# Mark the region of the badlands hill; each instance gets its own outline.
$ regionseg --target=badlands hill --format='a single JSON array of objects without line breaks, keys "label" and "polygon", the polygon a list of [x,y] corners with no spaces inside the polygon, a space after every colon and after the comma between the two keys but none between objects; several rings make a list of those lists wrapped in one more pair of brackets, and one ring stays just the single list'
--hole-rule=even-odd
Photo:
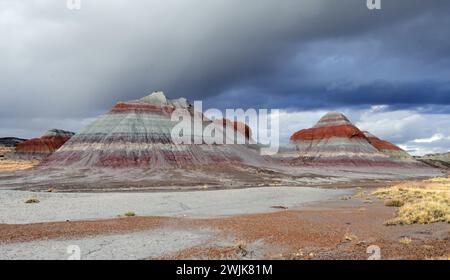
[{"label": "badlands hill", "polygon": [[20,157],[43,158],[47,157],[59,148],[75,134],[75,133],[59,129],[52,129],[47,131],[44,135],[38,138],[34,138],[17,144],[15,154]]},{"label": "badlands hill", "polygon": [[[175,144],[170,133],[180,120],[171,120],[171,114],[178,108],[193,118],[195,114],[202,119],[202,114],[195,111],[185,98],[170,100],[161,92],[155,92],[140,99],[117,103],[108,113],[100,117],[72,138],[57,151],[44,161],[43,166],[88,168],[93,167],[118,168],[134,168],[138,167],[143,169],[188,168],[195,166],[213,166],[219,164],[237,165],[259,165],[266,161],[259,154],[245,145],[235,145],[205,144],[209,142],[204,139],[198,144]],[[216,123],[205,118],[201,124],[203,128],[213,124],[219,133],[230,130],[238,137],[250,137],[250,130],[244,126],[242,132],[239,125],[225,121]],[[202,136],[191,130],[186,137],[192,140]]]},{"label": "badlands hill", "polygon": [[[365,134],[351,123],[345,116],[339,113],[328,113],[312,128],[299,131],[291,137],[291,145],[286,151],[282,151],[284,159],[278,160],[261,156],[258,150],[259,146],[251,143],[251,129],[245,125],[225,120],[210,120],[204,117],[200,128],[214,127],[216,133],[242,138],[244,144],[211,144],[209,135],[197,144],[183,144],[175,143],[172,138],[173,128],[180,123],[178,118],[172,119],[172,113],[181,110],[188,116],[203,117],[183,98],[170,100],[161,92],[155,92],[140,99],[116,103],[110,111],[98,118],[45,159],[35,168],[14,175],[6,174],[0,180],[3,186],[13,188],[28,190],[47,190],[50,185],[60,192],[69,191],[140,191],[239,188],[263,186],[329,186],[333,184],[343,185],[356,183],[369,184],[374,180],[391,180],[435,176],[442,172],[419,163],[395,160],[389,155],[381,151],[386,147],[385,143],[377,148],[373,146]],[[196,131],[188,131],[187,135],[189,139],[200,137]]]},{"label": "badlands hill", "polygon": [[314,127],[301,130],[293,134],[290,139],[290,146],[281,153],[284,161],[293,164],[323,164],[331,166],[335,165],[348,166],[369,166],[402,167],[427,168],[424,164],[416,160],[405,151],[399,147],[387,141],[380,139],[368,132],[364,132],[354,125],[350,121],[343,113],[331,112],[323,116]]},{"label": "badlands hill", "polygon": [[384,164],[389,161],[389,157],[375,148],[369,141],[362,131],[352,124],[347,117],[340,113],[335,112],[331,112],[322,117],[314,127],[298,131],[291,136],[290,140],[293,145],[298,156],[297,159],[306,163],[310,162],[330,164],[342,164],[359,165]]}]

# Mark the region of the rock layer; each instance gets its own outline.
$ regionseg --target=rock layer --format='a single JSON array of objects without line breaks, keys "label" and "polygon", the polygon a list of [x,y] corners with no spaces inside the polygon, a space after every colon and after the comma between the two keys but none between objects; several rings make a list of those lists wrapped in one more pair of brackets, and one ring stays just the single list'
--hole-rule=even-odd
[{"label": "rock layer", "polygon": [[[216,120],[215,123],[216,123],[223,126],[225,132],[230,131],[226,129],[228,128],[232,128],[235,133],[234,138],[236,142],[238,138],[245,139],[245,143],[249,144],[250,143],[254,142],[252,138],[252,131],[250,127],[246,124],[241,122],[236,121],[232,121],[228,119],[223,119],[221,120]],[[242,138],[242,135],[246,136],[244,137],[246,138]]]},{"label": "rock layer", "polygon": [[376,149],[368,140],[364,133],[351,123],[345,115],[335,112],[331,112],[322,117],[314,127],[301,130],[293,134],[290,139],[298,156],[297,161],[332,164],[349,164],[358,165],[363,164],[376,165],[380,164],[382,165],[389,164],[389,157]]},{"label": "rock layer", "polygon": [[[63,145],[59,150],[46,159],[43,165],[48,166],[68,166],[84,168],[91,167],[124,168],[132,167],[151,168],[188,167],[196,165],[208,165],[218,163],[231,163],[258,164],[265,160],[258,154],[244,145],[218,145],[200,140],[199,144],[180,144],[173,141],[171,134],[173,128],[179,123],[179,119],[172,120],[172,113],[176,110],[184,112],[188,116],[202,118],[201,114],[194,111],[193,107],[183,98],[173,100],[167,99],[163,92],[155,92],[150,95],[137,100],[117,103],[110,111],[93,122]],[[220,134],[225,129],[235,129],[216,124],[212,121],[204,119],[199,130],[184,131],[188,139],[201,139],[201,132],[207,125],[214,125]],[[245,137],[242,133],[240,137]]]},{"label": "rock layer", "polygon": [[51,129],[45,133],[42,137],[38,138],[34,138],[21,143],[17,144],[16,149],[16,155],[23,157],[45,157],[51,154],[59,148],[75,134],[73,132],[57,129]]},{"label": "rock layer", "polygon": [[369,132],[368,131],[364,131],[364,135],[366,136],[368,140],[376,149],[385,154],[391,157],[392,159],[397,160],[401,160],[414,161],[414,158],[405,151],[399,147],[394,144],[387,141],[381,139],[375,136]]}]

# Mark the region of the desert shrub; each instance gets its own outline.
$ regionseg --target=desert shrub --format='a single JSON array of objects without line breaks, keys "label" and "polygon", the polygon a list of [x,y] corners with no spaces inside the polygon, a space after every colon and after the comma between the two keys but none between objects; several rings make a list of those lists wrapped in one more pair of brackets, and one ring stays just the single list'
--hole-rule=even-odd
[{"label": "desert shrub", "polygon": [[131,211],[130,212],[126,212],[124,215],[127,217],[132,217],[136,216],[136,213]]},{"label": "desert shrub", "polygon": [[28,199],[24,202],[28,204],[39,203],[40,201],[40,200],[36,198],[31,198],[29,199]]}]

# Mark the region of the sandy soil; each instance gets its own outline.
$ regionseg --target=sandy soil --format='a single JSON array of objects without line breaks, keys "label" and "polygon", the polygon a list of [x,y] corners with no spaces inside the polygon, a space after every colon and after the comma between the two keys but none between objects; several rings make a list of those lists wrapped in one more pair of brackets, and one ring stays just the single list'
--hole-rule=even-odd
[{"label": "sandy soil", "polygon": [[[354,198],[346,200],[340,199],[306,205],[299,209],[279,209],[275,212],[269,213],[232,216],[231,217],[202,219],[167,217],[137,217],[121,218],[97,221],[87,221],[44,223],[21,225],[0,225],[0,258],[59,258],[68,257],[63,247],[68,244],[80,245],[82,258],[121,258],[114,252],[121,252],[123,258],[203,259],[367,259],[371,254],[366,253],[370,245],[379,246],[382,259],[446,259],[450,257],[450,226],[444,222],[427,225],[393,226],[384,226],[383,222],[395,215],[395,209],[386,206],[375,198]],[[180,232],[187,236],[185,241],[172,246],[173,240],[181,238]],[[98,255],[84,254],[93,250],[99,251]],[[142,250],[142,244],[147,244],[147,248]],[[115,242],[112,248],[109,242]]]}]

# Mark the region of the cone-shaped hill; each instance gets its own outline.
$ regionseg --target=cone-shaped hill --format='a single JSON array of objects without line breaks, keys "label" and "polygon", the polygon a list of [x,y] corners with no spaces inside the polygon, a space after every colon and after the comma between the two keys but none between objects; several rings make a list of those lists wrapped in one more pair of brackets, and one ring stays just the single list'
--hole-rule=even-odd
[{"label": "cone-shaped hill", "polygon": [[[117,103],[108,113],[100,117],[75,136],[44,162],[43,166],[68,166],[84,168],[99,167],[119,168],[138,167],[144,168],[187,167],[202,165],[208,165],[228,163],[236,163],[254,165],[259,164],[265,160],[255,151],[250,149],[245,145],[194,144],[175,144],[171,136],[171,131],[178,122],[171,119],[171,114],[177,109],[184,109],[193,117],[195,113],[193,107],[183,98],[170,100],[161,92],[155,92],[150,95],[137,100]],[[234,130],[234,125],[229,128],[223,127],[221,122],[216,129],[229,129]],[[203,121],[203,127],[215,122],[205,119]],[[246,135],[238,133],[242,138]],[[193,133],[190,137],[194,137]]]},{"label": "cone-shaped hill", "polygon": [[307,162],[313,162],[335,164],[349,164],[360,165],[385,164],[390,158],[376,149],[368,140],[364,133],[351,123],[345,115],[335,112],[331,112],[322,117],[314,127],[301,130],[293,134],[290,139],[295,148],[300,160]]}]

